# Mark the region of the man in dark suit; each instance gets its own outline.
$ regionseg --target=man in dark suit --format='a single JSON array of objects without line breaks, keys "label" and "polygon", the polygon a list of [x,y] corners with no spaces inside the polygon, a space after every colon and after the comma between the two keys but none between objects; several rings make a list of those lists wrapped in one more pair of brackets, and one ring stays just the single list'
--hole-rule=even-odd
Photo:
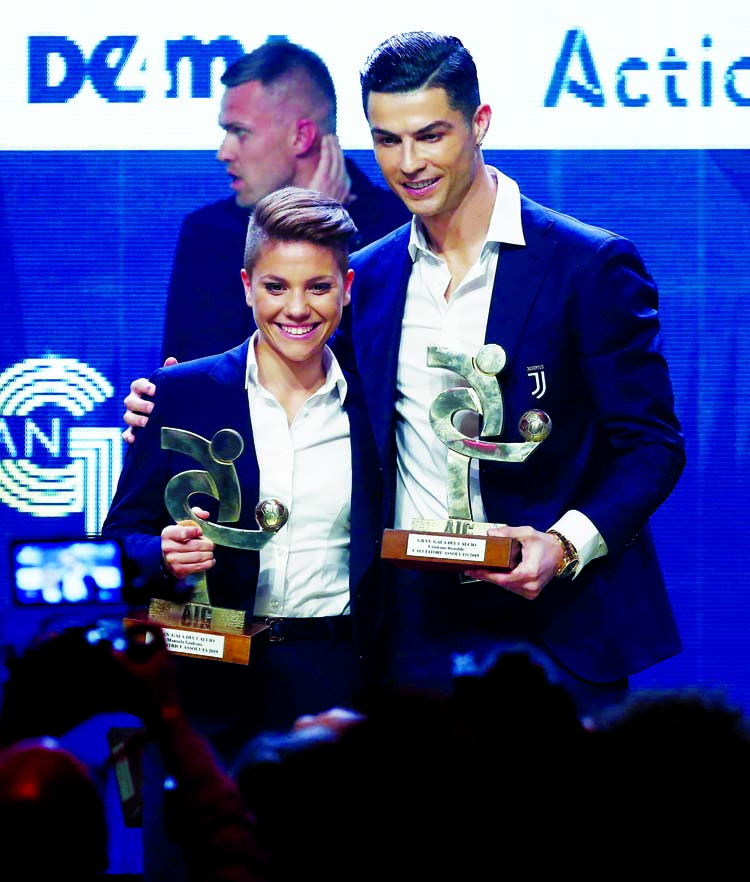
[{"label": "man in dark suit", "polygon": [[670,493],[684,466],[683,446],[666,365],[658,350],[657,290],[630,242],[523,199],[514,182],[482,162],[481,143],[490,124],[491,109],[480,101],[474,61],[458,39],[419,32],[394,36],[375,49],[362,70],[362,95],[378,161],[387,182],[415,216],[412,223],[356,254],[350,334],[385,477],[387,521],[408,529],[413,518],[446,519],[447,449],[433,436],[428,417],[430,403],[443,389],[461,384],[458,375],[426,366],[426,346],[439,345],[474,355],[485,341],[502,345],[508,360],[498,378],[506,406],[502,441],[518,441],[518,417],[531,408],[544,409],[552,419],[552,432],[531,458],[520,464],[482,462],[470,478],[474,518],[509,525],[494,532],[520,541],[523,560],[509,573],[472,570],[477,584],[460,584],[455,576],[405,572],[395,575],[390,607],[392,682],[404,685],[448,687],[452,655],[485,650],[500,638],[524,638],[546,654],[585,711],[622,696],[629,675],[679,651],[680,643],[648,527],[648,518]]},{"label": "man in dark suit", "polygon": [[226,88],[218,121],[226,133],[216,157],[226,166],[234,196],[197,209],[185,218],[178,240],[168,294],[162,350],[163,358],[173,357],[180,361],[216,354],[241,343],[254,329],[251,311],[246,309],[238,270],[241,265],[249,213],[260,199],[283,186],[298,186],[323,192],[344,203],[358,230],[349,245],[352,251],[387,234],[409,218],[402,204],[388,191],[374,185],[352,160],[345,161],[336,139],[336,96],[331,76],[324,62],[314,52],[285,40],[273,39],[232,63],[221,79]]}]

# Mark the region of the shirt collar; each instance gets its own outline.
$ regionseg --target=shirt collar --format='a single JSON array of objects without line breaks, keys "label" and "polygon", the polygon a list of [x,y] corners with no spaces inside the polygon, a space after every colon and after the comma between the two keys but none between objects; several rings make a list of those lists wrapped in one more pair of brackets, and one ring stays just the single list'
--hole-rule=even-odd
[{"label": "shirt collar", "polygon": [[[492,166],[485,166],[490,174],[495,178],[497,185],[496,197],[485,243],[502,243],[525,246],[525,240],[522,227],[520,189],[515,181]],[[412,220],[408,249],[411,258],[414,262],[419,251],[430,252],[422,223],[415,215]]]},{"label": "shirt collar", "polygon": [[[326,379],[322,387],[316,391],[313,395],[322,395],[336,389],[342,406],[347,392],[347,381],[335,356],[327,344],[323,351],[323,366],[326,373]],[[245,384],[245,388],[252,387],[257,389],[261,388],[258,377],[258,368],[255,347],[260,334],[257,329],[249,340]]]}]

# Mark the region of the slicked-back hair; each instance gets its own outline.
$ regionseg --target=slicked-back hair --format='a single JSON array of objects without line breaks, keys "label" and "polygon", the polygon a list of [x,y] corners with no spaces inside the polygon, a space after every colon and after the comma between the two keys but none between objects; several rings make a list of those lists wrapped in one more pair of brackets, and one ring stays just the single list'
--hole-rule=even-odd
[{"label": "slicked-back hair", "polygon": [[358,230],[349,214],[340,203],[318,192],[295,187],[287,187],[270,194],[259,201],[249,222],[244,255],[244,267],[249,276],[264,247],[275,242],[308,242],[331,250],[343,275],[348,271],[348,240]]},{"label": "slicked-back hair", "polygon": [[395,35],[382,42],[369,56],[360,72],[360,77],[363,105],[366,116],[369,92],[394,93],[404,93],[426,88],[442,88],[446,92],[450,107],[462,113],[469,124],[480,102],[477,72],[473,58],[458,38],[429,32],[415,31]]},{"label": "slicked-back hair", "polygon": [[255,80],[267,88],[295,75],[304,77],[310,82],[311,97],[324,121],[325,133],[336,133],[337,100],[333,81],[326,65],[317,54],[297,44],[281,39],[272,39],[234,61],[227,69],[221,78],[221,83],[229,89]]}]

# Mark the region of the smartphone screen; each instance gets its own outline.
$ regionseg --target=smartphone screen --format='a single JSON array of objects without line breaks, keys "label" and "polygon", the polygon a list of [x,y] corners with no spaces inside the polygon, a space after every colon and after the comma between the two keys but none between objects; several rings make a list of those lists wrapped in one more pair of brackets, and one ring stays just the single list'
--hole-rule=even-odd
[{"label": "smartphone screen", "polygon": [[106,604],[122,602],[123,580],[121,550],[117,542],[100,538],[77,538],[73,539],[48,539],[28,541],[12,541],[11,547],[14,593],[14,603],[24,606],[58,606],[72,604]]}]

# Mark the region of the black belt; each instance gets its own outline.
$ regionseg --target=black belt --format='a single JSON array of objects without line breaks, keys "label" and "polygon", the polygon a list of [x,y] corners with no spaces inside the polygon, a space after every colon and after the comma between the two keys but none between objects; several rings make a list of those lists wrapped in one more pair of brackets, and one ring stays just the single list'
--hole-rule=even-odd
[{"label": "black belt", "polygon": [[337,616],[307,617],[254,617],[253,622],[270,625],[270,642],[277,643],[289,639],[327,639],[333,641],[349,641],[353,639],[351,615],[339,615]]}]

